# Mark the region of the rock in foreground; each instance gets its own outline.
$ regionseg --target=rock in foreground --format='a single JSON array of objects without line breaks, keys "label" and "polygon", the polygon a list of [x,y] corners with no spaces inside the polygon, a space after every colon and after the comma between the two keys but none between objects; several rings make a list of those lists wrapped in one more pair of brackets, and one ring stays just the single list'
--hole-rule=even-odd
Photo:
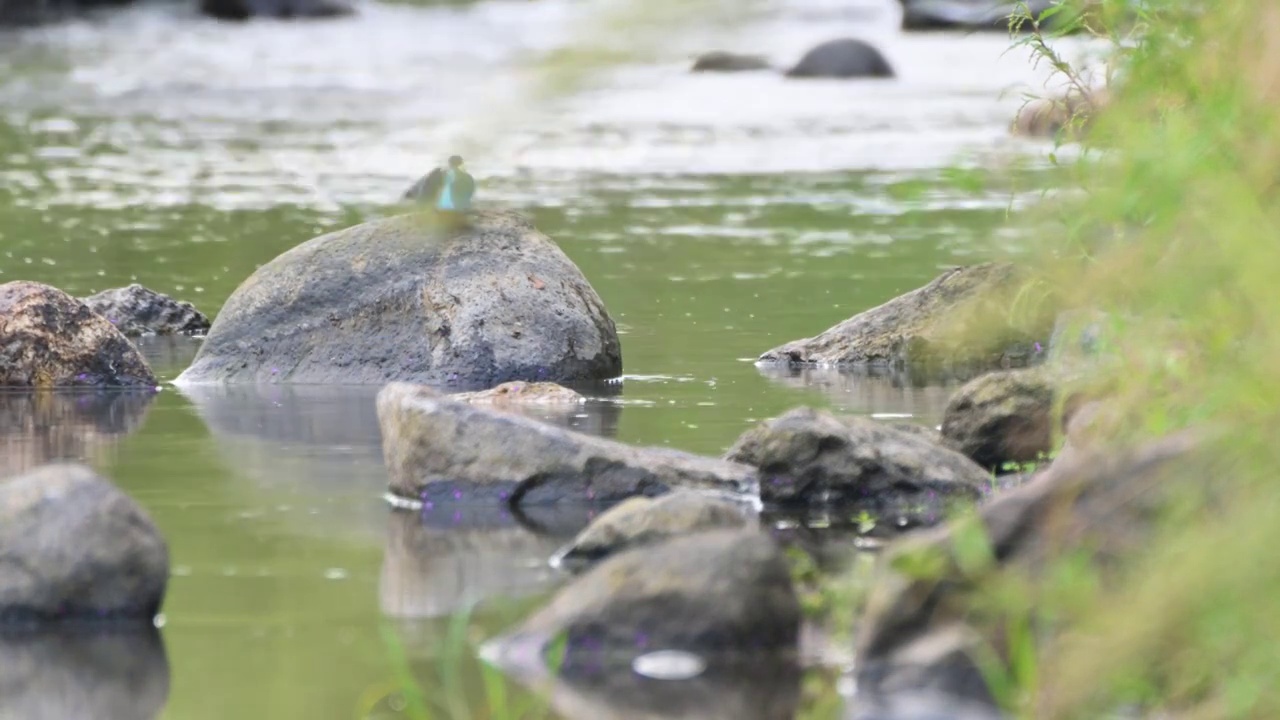
[{"label": "rock in foreground", "polygon": [[762,56],[741,54],[719,51],[712,51],[699,56],[695,60],[690,72],[737,72],[766,70],[771,68],[768,59]]},{"label": "rock in foreground", "polygon": [[1024,364],[1031,358],[1035,341],[1047,339],[1053,318],[1011,316],[1008,305],[1017,286],[1017,275],[1011,265],[990,263],[951,269],[924,286],[850,318],[815,337],[794,341],[763,353],[757,361],[761,364],[812,365],[822,367],[856,365],[904,367],[910,365],[976,365],[988,367]]},{"label": "rock in foreground", "polygon": [[756,522],[755,513],[744,503],[706,493],[679,490],[657,498],[635,497],[616,505],[598,517],[567,546],[556,554],[555,563],[573,566],[596,561],[623,550],[707,530],[745,527]]},{"label": "rock in foreground", "polygon": [[272,382],[377,384],[397,380],[485,387],[512,380],[559,382],[608,379],[621,374],[621,354],[614,324],[589,282],[556,245],[517,213],[475,212],[458,225],[443,222],[430,211],[366,223],[304,242],[261,267],[235,291],[218,315],[192,366],[179,377],[178,383],[233,382]]},{"label": "rock in foreground", "polygon": [[946,408],[941,431],[947,444],[984,468],[1000,470],[1005,463],[1031,462],[1052,450],[1054,426],[1052,413],[1056,394],[1055,384],[1047,371],[1038,368],[1032,369],[987,373],[960,387]]},{"label": "rock in foreground", "polygon": [[444,397],[427,387],[392,382],[378,394],[377,407],[385,461],[390,477],[390,491],[398,497],[429,502],[452,499],[534,504],[568,501],[613,503],[638,495],[659,495],[678,488],[706,489],[753,495],[757,487],[755,470],[743,465],[663,448],[638,448],[548,425],[517,414],[498,412]]},{"label": "rock in foreground", "polygon": [[53,287],[33,282],[17,281],[0,285],[0,386],[39,388],[63,387],[136,386],[154,387],[156,380],[141,354],[118,329],[82,302]]},{"label": "rock in foreground", "polygon": [[[759,468],[761,500],[767,503],[790,504],[846,504],[884,510],[932,499],[939,506],[949,500],[976,500],[989,475],[961,454],[931,442],[923,436],[860,417],[839,417],[809,408],[797,408],[747,431],[726,454],[727,459]],[[932,507],[933,513],[944,508]]]},{"label": "rock in foreground", "polygon": [[160,335],[191,335],[204,333],[210,326],[210,319],[188,302],[178,301],[171,297],[151,290],[137,283],[125,287],[106,290],[82,299],[90,309],[104,317],[127,336]]},{"label": "rock in foreground", "polygon": [[81,465],[53,464],[15,478],[0,481],[0,622],[44,622],[111,619],[150,622],[161,607],[169,573],[167,545],[148,516],[135,502],[110,483]]},{"label": "rock in foreground", "polygon": [[800,608],[785,557],[772,539],[757,530],[716,530],[630,550],[609,558],[562,589],[547,606],[530,617],[514,632],[496,641],[499,656],[523,652],[544,657],[554,639],[564,639],[561,672],[572,675],[587,669],[630,664],[636,656],[659,650],[686,651],[708,659],[714,656],[747,656],[795,650],[800,627]]},{"label": "rock in foreground", "polygon": [[892,68],[877,48],[863,41],[851,38],[843,38],[825,42],[808,51],[786,74],[788,78],[832,78],[839,79],[862,78],[890,78],[894,76]]}]

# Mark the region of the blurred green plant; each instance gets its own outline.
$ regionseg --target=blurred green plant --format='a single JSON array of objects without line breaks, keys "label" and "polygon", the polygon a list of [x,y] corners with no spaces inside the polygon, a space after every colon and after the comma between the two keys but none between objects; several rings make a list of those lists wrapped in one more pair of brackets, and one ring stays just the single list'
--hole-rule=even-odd
[{"label": "blurred green plant", "polygon": [[[1101,311],[1111,319],[1106,362],[1092,367],[1089,382],[1109,387],[1112,412],[1097,433],[1118,448],[1189,427],[1223,428],[1227,439],[1210,449],[1231,471],[1188,479],[1184,502],[1174,504],[1147,549],[1102,578],[1088,554],[1067,552],[1034,578],[988,572],[980,532],[959,532],[955,558],[969,576],[981,576],[975,610],[1001,613],[1003,633],[977,657],[997,699],[1012,713],[1025,718],[1099,718],[1129,707],[1144,717],[1215,718],[1279,718],[1280,624],[1270,602],[1280,589],[1280,566],[1269,557],[1280,538],[1280,486],[1275,479],[1280,382],[1274,359],[1280,344],[1279,306],[1280,211],[1280,5],[1235,0],[1198,4],[1171,0],[1102,0],[1053,32],[1045,31],[1043,14],[1017,39],[1084,93],[1096,92],[1080,72],[1052,50],[1055,35],[1082,27],[1112,42],[1107,105],[1095,109],[1075,161],[1062,164],[1077,192],[1055,195],[1031,217],[1053,220],[1038,237],[1031,266],[1062,310]],[[899,569],[919,576],[942,571],[942,558],[921,557]]]}]

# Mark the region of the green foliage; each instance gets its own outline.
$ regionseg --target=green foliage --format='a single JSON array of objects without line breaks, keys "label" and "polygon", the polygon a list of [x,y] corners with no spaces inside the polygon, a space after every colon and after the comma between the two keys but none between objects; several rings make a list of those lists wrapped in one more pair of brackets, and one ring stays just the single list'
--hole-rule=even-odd
[{"label": "green foliage", "polygon": [[[1274,476],[1280,380],[1275,364],[1280,336],[1279,244],[1274,237],[1280,221],[1280,5],[1234,0],[1211,3],[1106,0],[1072,22],[1112,40],[1110,103],[1092,120],[1082,153],[1065,169],[1080,192],[1056,196],[1039,211],[1059,229],[1041,234],[1035,265],[1065,309],[1102,310],[1111,319],[1106,362],[1093,368],[1092,382],[1104,375],[1117,411],[1100,433],[1118,447],[1192,426],[1222,429],[1227,440],[1210,449],[1230,471],[1190,479],[1193,486],[1212,484],[1213,505],[1189,493],[1142,554],[1127,559],[1123,571],[1101,576],[1093,558],[1083,552],[1058,558],[1031,581],[1006,580],[983,587],[983,603],[1004,613],[1003,638],[978,658],[1000,699],[1023,718],[1098,718],[1135,705],[1142,713],[1195,718],[1280,718],[1280,696],[1272,688],[1280,672],[1280,626],[1270,602],[1280,589],[1280,570],[1270,557],[1280,537],[1280,487]],[[1043,14],[1016,43],[1030,47],[1083,93],[1095,90],[1052,50]],[[972,536],[955,548],[962,565],[982,567],[981,544]]]}]

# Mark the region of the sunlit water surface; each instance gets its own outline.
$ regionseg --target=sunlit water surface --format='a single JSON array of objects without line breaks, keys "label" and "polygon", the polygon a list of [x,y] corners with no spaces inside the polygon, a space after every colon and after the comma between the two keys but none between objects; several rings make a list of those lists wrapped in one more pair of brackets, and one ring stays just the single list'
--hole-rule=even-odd
[{"label": "sunlit water surface", "polygon": [[[254,268],[309,237],[385,213],[412,180],[449,153],[463,147],[485,203],[526,209],[582,268],[620,325],[626,374],[620,393],[547,420],[628,442],[719,454],[750,424],[800,404],[936,424],[951,388],[903,377],[758,370],[750,361],[766,348],[809,334],[930,280],[941,268],[1019,246],[1006,215],[1035,200],[1045,147],[1011,139],[1006,128],[1024,93],[1042,91],[1045,76],[1001,35],[901,35],[891,0],[777,2],[732,26],[682,27],[647,59],[598,72],[582,93],[537,106],[517,101],[539,54],[569,42],[593,4],[558,0],[493,0],[449,9],[365,3],[353,19],[310,23],[216,24],[174,5],[148,5],[46,28],[0,33],[0,280],[39,279],[80,295],[134,281],[191,300],[211,315]],[[114,681],[112,660],[67,669],[94,703],[108,696],[163,718],[413,717],[403,671],[422,685],[433,717],[534,717],[542,706],[516,682],[483,672],[473,646],[518,619],[562,579],[544,561],[588,517],[585,509],[519,516],[459,507],[416,516],[387,509],[372,387],[175,388],[166,384],[154,394],[93,397],[0,396],[1,472],[14,472],[54,458],[82,458],[112,477],[148,508],[169,539],[174,568],[161,645],[140,640],[123,654],[138,661],[129,685]],[[768,669],[664,690],[665,706],[644,706],[649,687],[558,688],[548,712],[558,717],[787,717],[828,717],[840,704],[827,675],[802,678]],[[717,48],[764,53],[783,66],[815,43],[843,34],[878,43],[899,73],[895,81],[795,82],[774,73],[694,76],[685,72],[692,52]],[[161,378],[172,380],[190,360],[198,340],[145,342]],[[848,541],[798,527],[785,535],[830,563],[841,563]],[[1032,168],[994,185],[973,168],[1016,164]],[[86,655],[50,646],[48,664]],[[33,683],[32,697],[67,691]]]}]

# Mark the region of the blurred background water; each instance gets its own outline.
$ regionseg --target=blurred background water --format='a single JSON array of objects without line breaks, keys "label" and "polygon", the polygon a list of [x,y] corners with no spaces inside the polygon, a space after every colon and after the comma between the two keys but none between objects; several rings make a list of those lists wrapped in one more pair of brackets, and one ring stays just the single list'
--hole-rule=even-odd
[{"label": "blurred background water", "polygon": [[[548,420],[626,441],[719,454],[750,424],[801,404],[937,424],[949,384],[898,375],[757,369],[750,361],[773,345],[809,335],[932,279],[941,268],[1017,249],[1020,231],[1008,219],[1042,192],[1048,146],[1010,137],[1007,127],[1026,92],[1043,93],[1046,74],[1000,32],[902,34],[894,0],[780,0],[743,5],[734,22],[681,25],[647,56],[601,67],[582,91],[533,105],[519,102],[543,53],[572,45],[601,4],[570,0],[485,0],[440,6],[363,2],[353,17],[320,21],[215,22],[180,4],[144,4],[96,17],[0,33],[0,280],[37,279],[78,295],[135,282],[191,301],[211,316],[254,268],[310,237],[386,213],[411,182],[460,146],[480,184],[480,202],[526,210],[581,268],[601,295],[622,332],[625,378],[620,393]],[[150,510],[170,542],[174,574],[165,610],[164,649],[147,639],[138,652],[167,655],[165,718],[394,717],[405,710],[393,691],[398,652],[431,695],[446,694],[454,717],[519,717],[493,709],[478,664],[448,639],[451,626],[479,638],[503,628],[559,581],[544,560],[586,518],[416,517],[391,513],[379,497],[385,484],[371,388],[203,388],[182,392],[168,386],[148,396],[0,396],[0,470],[13,473],[54,458],[83,458],[120,484]],[[898,72],[895,80],[794,81],[775,73],[689,74],[692,55],[712,48],[764,54],[781,67],[821,41],[847,34],[876,44]],[[199,340],[148,340],[143,347],[166,382],[186,367]],[[826,686],[794,696],[806,717],[822,717],[834,690]],[[556,704],[559,714],[600,718],[600,698],[573,696]],[[759,687],[730,681],[709,696],[748,695]],[[1090,51],[1084,42],[1065,41],[1070,58]],[[479,599],[490,601],[474,614],[457,615]],[[509,701],[533,702],[512,684]]]}]

